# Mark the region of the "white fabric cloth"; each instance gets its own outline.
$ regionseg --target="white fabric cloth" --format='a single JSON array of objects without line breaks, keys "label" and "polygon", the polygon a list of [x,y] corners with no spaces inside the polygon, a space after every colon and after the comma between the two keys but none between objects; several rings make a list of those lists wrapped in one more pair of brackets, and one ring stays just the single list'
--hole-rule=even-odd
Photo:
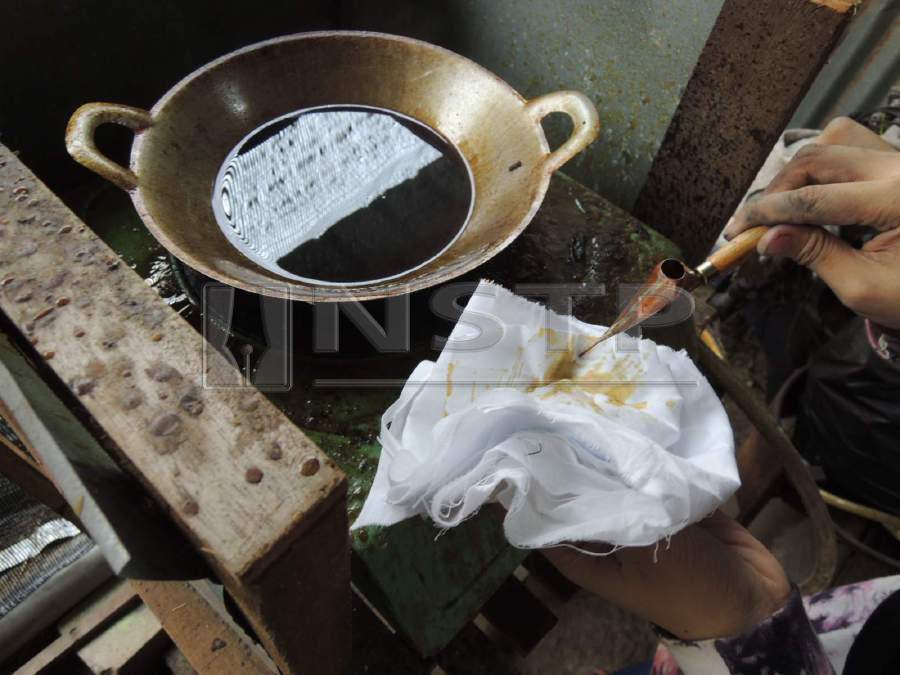
[{"label": "white fabric cloth", "polygon": [[[383,415],[380,440],[383,448],[373,486],[354,527],[392,524],[415,515],[427,515],[439,528],[451,528],[474,514],[485,503],[498,500],[507,510],[504,525],[507,540],[516,547],[537,548],[564,542],[604,542],[618,546],[650,545],[705,517],[730,496],[739,485],[731,426],[717,395],[684,352],[628,338],[633,351],[617,350],[617,340],[608,340],[579,360],[575,355],[604,329],[555,313],[483,280],[473,295],[438,360],[421,362],[407,381],[398,400]],[[479,341],[495,343],[471,350]]]}]

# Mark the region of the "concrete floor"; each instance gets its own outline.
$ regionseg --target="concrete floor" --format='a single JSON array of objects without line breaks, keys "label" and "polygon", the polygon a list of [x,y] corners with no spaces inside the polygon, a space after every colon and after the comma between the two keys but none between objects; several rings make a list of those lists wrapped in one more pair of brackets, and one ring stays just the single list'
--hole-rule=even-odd
[{"label": "concrete floor", "polygon": [[[523,672],[536,675],[582,675],[595,672],[599,668],[611,671],[652,658],[657,641],[649,623],[585,591],[580,591],[565,603],[542,598],[558,618],[558,623],[522,663]],[[541,590],[536,582],[525,583],[538,596]]]}]

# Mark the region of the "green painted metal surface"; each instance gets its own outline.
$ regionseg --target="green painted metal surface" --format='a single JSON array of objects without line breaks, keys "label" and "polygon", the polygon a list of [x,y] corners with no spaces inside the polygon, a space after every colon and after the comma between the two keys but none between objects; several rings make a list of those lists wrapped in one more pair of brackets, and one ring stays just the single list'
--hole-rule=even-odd
[{"label": "green painted metal surface", "polygon": [[[425,518],[413,518],[388,528],[368,527],[354,533],[351,546],[358,559],[354,569],[354,581],[364,593],[405,635],[423,655],[430,655],[446,645],[475,614],[502,582],[521,562],[528,553],[508,546],[502,532],[502,519],[499,513],[487,510],[453,530],[441,531]],[[348,475],[348,509],[351,521],[356,517],[371,486],[380,451],[377,443],[355,442],[348,436],[304,430]],[[376,423],[381,414],[371,419]]]}]

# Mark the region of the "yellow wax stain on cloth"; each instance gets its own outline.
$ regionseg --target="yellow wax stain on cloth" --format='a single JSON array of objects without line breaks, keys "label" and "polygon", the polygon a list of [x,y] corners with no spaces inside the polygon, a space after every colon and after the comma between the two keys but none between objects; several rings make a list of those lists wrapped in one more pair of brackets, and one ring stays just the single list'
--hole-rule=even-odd
[{"label": "yellow wax stain on cloth", "polygon": [[421,362],[408,379],[397,401],[384,413],[380,438],[383,449],[373,487],[354,527],[392,524],[416,515],[428,516],[438,528],[452,528],[475,514],[486,503],[498,501],[508,510],[503,526],[507,538],[515,547],[538,548],[566,542],[593,541],[622,546],[650,545],[705,517],[727,499],[739,485],[730,424],[718,397],[687,355],[646,340],[608,340],[579,359],[579,351],[605,330],[558,314],[489,282],[481,281],[437,360]]}]

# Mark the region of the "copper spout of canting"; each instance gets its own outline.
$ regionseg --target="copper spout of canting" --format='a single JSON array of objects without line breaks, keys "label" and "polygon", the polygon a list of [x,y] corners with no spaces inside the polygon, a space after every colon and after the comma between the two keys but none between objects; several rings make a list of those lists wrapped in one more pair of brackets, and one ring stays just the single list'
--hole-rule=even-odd
[{"label": "copper spout of canting", "polygon": [[645,284],[606,332],[578,356],[583,356],[601,342],[635,326],[665,308],[676,296],[679,288],[689,292],[708,282],[711,277],[731,269],[739,264],[755,251],[759,241],[769,229],[765,226],[757,226],[742,232],[718,249],[708,258],[695,268],[688,267],[684,262],[672,258],[664,260],[656,266]]},{"label": "copper spout of canting", "polygon": [[658,313],[670,304],[678,294],[678,289],[690,291],[705,283],[708,271],[704,269],[705,263],[695,269],[688,267],[683,261],[670,257],[657,264],[640,290],[636,293],[613,323],[603,335],[578,354],[579,358],[586,354],[602,342],[634,327]]}]

